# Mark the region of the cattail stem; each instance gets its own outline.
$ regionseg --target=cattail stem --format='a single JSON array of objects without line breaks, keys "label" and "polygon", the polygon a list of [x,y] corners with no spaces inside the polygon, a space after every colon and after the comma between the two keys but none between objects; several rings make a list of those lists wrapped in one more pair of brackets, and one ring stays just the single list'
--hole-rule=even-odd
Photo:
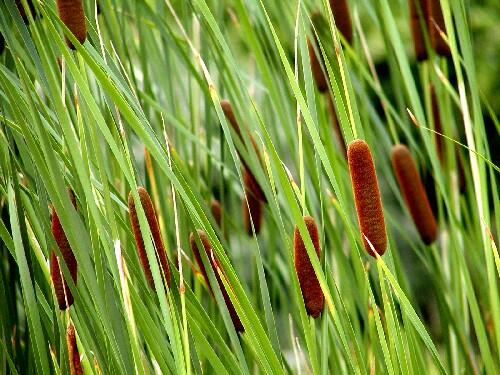
[{"label": "cattail stem", "polygon": [[[243,325],[226,290],[220,274],[219,274],[222,270],[212,250],[209,240],[204,231],[198,230],[197,232],[208,258],[221,291],[229,313],[236,331],[239,332],[244,332],[245,330]],[[203,275],[209,286],[208,277],[199,252],[194,233],[190,233],[190,243],[194,256]]]},{"label": "cattail stem", "polygon": [[392,163],[400,188],[413,220],[423,242],[428,245],[434,242],[437,237],[437,225],[426,193],[414,160],[406,146],[402,145],[395,145],[392,150],[391,155]]},{"label": "cattail stem", "polygon": [[[51,231],[56,243],[60,250],[63,259],[69,271],[75,285],[77,281],[77,261],[61,224],[55,208],[52,206],[51,217]],[[64,310],[73,304],[74,300],[73,296],[66,281],[61,273],[61,271],[58,258],[54,252],[52,252],[50,265],[51,271],[51,276],[56,296],[60,310]],[[76,200],[72,190],[68,189],[71,201],[76,210]]]},{"label": "cattail stem", "polygon": [[83,369],[81,364],[80,355],[78,350],[74,326],[71,324],[67,327],[66,339],[68,351],[68,357],[69,361],[70,375],[83,375]]},{"label": "cattail stem", "polygon": [[[85,42],[87,34],[85,16],[83,7],[82,0],[57,0],[57,5],[59,13],[61,20],[66,26],[73,34],[81,45]],[[71,49],[75,49],[75,47],[70,40],[66,38],[66,42]]]},{"label": "cattail stem", "polygon": [[440,134],[435,134],[435,140],[438,157],[442,165],[444,159],[443,146],[443,142],[442,138],[443,130],[441,125],[440,114],[437,95],[435,89],[434,85],[430,85],[430,89],[431,105],[432,115],[434,126],[434,130]]},{"label": "cattail stem", "polygon": [[349,7],[347,1],[348,0],[330,0],[329,2],[331,11],[338,29],[350,45],[352,43],[353,33],[352,25]]},{"label": "cattail stem", "polygon": [[[294,232],[294,260],[295,268],[299,282],[307,313],[314,318],[317,318],[321,313],[324,307],[324,295],[308,254],[304,242],[296,225]],[[320,250],[318,230],[314,219],[309,216],[305,216],[304,221],[319,260],[320,254]]]},{"label": "cattail stem", "polygon": [[381,199],[375,168],[370,150],[368,145],[364,140],[357,139],[350,143],[347,150],[348,162],[357,213],[359,226],[365,249],[371,256],[376,257],[375,252],[382,256],[385,251],[387,244],[387,238]]},{"label": "cattail stem", "polygon": [[327,102],[329,116],[335,133],[340,147],[341,151],[345,158],[347,158],[347,150],[344,138],[343,137],[341,128],[338,119],[336,112],[335,106],[331,97],[331,96],[328,95],[328,104]]},{"label": "cattail stem", "polygon": [[[165,279],[168,286],[170,286],[170,272],[165,249],[153,204],[147,191],[142,187],[138,187],[137,191],[150,229],[158,260]],[[150,286],[154,289],[154,282],[143,239],[135,204],[132,193],[130,193],[128,199],[128,204],[130,220],[136,243],[140,260],[147,280]]]}]

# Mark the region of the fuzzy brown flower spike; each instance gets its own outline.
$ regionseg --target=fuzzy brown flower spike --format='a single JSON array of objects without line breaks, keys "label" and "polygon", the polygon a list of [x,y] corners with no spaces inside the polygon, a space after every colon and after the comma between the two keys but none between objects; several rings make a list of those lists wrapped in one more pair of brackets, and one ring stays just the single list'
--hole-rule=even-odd
[{"label": "fuzzy brown flower spike", "polygon": [[308,37],[307,39],[307,43],[310,62],[312,74],[318,90],[322,93],[326,92],[328,89],[328,85],[326,77],[322,69],[322,64],[315,51],[311,41]]},{"label": "fuzzy brown flower spike", "polygon": [[[158,261],[168,286],[170,286],[170,271],[166,255],[165,249],[153,204],[147,191],[142,187],[138,187],[137,192],[140,198],[143,209],[149,225],[150,230],[152,235]],[[128,197],[128,206],[131,225],[135,238],[139,256],[146,278],[150,286],[154,289],[154,283],[140,227],[140,225],[132,193],[130,193]]]},{"label": "fuzzy brown flower spike", "polygon": [[[87,36],[86,23],[82,0],[57,0],[57,5],[59,13],[61,20],[72,33],[82,45],[85,41]],[[75,49],[72,43],[67,39],[66,40],[67,44],[71,49]]]},{"label": "fuzzy brown flower spike", "polygon": [[400,188],[413,220],[423,242],[428,245],[434,242],[437,237],[437,225],[430,204],[415,163],[407,147],[400,144],[393,147],[391,154],[392,163]]},{"label": "fuzzy brown flower spike", "polygon": [[83,369],[81,364],[80,355],[78,351],[74,325],[70,324],[67,329],[66,338],[68,350],[69,365],[70,371],[70,375],[83,375]]},{"label": "fuzzy brown flower spike", "polygon": [[[236,331],[239,332],[244,332],[245,330],[243,325],[226,290],[220,275],[219,273],[221,268],[213,252],[209,241],[204,231],[198,230],[197,232],[209,260],[215,276],[220,288],[229,313]],[[209,287],[208,277],[199,252],[194,233],[190,233],[190,244],[194,255],[200,269]]]},{"label": "fuzzy brown flower spike", "polygon": [[427,25],[429,32],[431,43],[433,48],[438,55],[445,57],[451,57],[451,51],[448,45],[445,40],[440,33],[446,33],[446,29],[443,15],[441,7],[439,0],[426,0],[427,9],[426,13],[427,19]]},{"label": "fuzzy brown flower spike", "polygon": [[[324,307],[324,295],[321,289],[319,281],[316,275],[304,243],[297,226],[294,231],[294,258],[295,268],[298,278],[307,313],[314,318],[317,318],[321,313]],[[320,256],[320,249],[318,231],[314,218],[305,215],[304,220],[316,252],[318,259]]]},{"label": "fuzzy brown flower spike", "polygon": [[410,17],[410,23],[414,45],[415,54],[418,62],[426,60],[428,56],[425,44],[424,33],[421,27],[420,17],[418,12],[417,5],[419,5],[424,17],[424,23],[427,23],[427,2],[430,0],[408,0]]},{"label": "fuzzy brown flower spike", "polygon": [[[75,284],[77,281],[77,262],[54,207],[52,207],[51,214],[51,230],[54,237],[55,241],[59,248],[64,261],[68,269]],[[52,250],[50,266],[51,276],[58,304],[60,310],[64,310],[73,304],[74,300],[73,296],[66,281],[62,275],[58,259],[56,253]],[[74,194],[72,190],[68,188],[69,196],[76,210],[76,202]]]},{"label": "fuzzy brown flower spike", "polygon": [[371,256],[375,257],[375,254],[366,239],[368,239],[377,253],[382,256],[385,251],[387,244],[387,238],[381,199],[375,168],[369,147],[365,141],[358,139],[353,141],[349,144],[347,152],[349,168],[360,230],[363,240],[365,249]]},{"label": "fuzzy brown flower spike", "polygon": [[[245,170],[247,171],[246,176],[245,186],[256,198],[265,203],[267,203],[267,200],[263,191],[260,185],[240,153],[238,152],[240,158]],[[243,144],[244,143],[244,139],[241,132],[241,129],[236,119],[231,105],[229,101],[223,98],[220,103],[226,118],[229,122],[234,130],[237,134]],[[254,150],[259,160],[262,165],[262,159],[258,148],[256,143],[254,139],[250,133],[248,133],[251,142]]]},{"label": "fuzzy brown flower spike", "polygon": [[[253,236],[252,221],[255,230],[255,234],[259,234],[262,224],[264,211],[264,207],[263,203],[256,198],[253,194],[245,194],[243,198],[242,204],[244,227],[246,232],[249,236]],[[248,207],[247,204],[247,199],[248,201]]]},{"label": "fuzzy brown flower spike", "polygon": [[330,7],[337,27],[350,45],[352,42],[353,34],[351,18],[348,4],[347,0],[329,0]]}]

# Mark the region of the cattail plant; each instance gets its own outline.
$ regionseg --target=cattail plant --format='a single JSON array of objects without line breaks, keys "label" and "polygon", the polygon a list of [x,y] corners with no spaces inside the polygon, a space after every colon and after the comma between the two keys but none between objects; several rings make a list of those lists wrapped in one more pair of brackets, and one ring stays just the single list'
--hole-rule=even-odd
[{"label": "cattail plant", "polygon": [[428,57],[427,51],[425,43],[424,32],[421,26],[422,25],[417,6],[419,7],[423,17],[423,21],[426,23],[428,18],[426,14],[427,10],[427,0],[408,0],[410,17],[410,24],[414,46],[415,54],[417,61],[425,61]]},{"label": "cattail plant", "polygon": [[222,222],[222,208],[220,202],[216,199],[212,199],[211,202],[211,212],[218,226],[220,227]]},{"label": "cattail plant", "polygon": [[[242,157],[238,151],[238,154],[246,171],[246,176],[245,187],[249,189],[254,196],[262,202],[267,203],[267,199],[260,185],[245,161]],[[222,99],[220,103],[226,118],[229,122],[233,129],[237,134],[242,143],[244,143],[243,135],[242,135],[240,127],[235,117],[231,104],[227,99]],[[262,159],[258,148],[256,143],[254,139],[250,133],[248,133],[249,138],[252,144],[254,150],[259,160],[262,165]]]},{"label": "cattail plant", "polygon": [[[221,291],[229,313],[236,331],[239,332],[244,332],[245,330],[243,325],[226,290],[220,275],[219,272],[223,272],[216,258],[209,241],[204,231],[198,229],[197,233],[207,255]],[[195,234],[191,232],[190,237],[190,245],[201,272],[206,281],[208,286],[211,288],[208,280],[208,276],[205,268],[203,264],[197,244]]]},{"label": "cattail plant", "polygon": [[438,157],[441,163],[444,161],[443,144],[442,136],[443,132],[441,124],[439,107],[438,102],[437,95],[433,84],[432,86],[431,84],[430,89],[431,107],[434,126],[434,130],[440,134],[435,134],[435,140]]},{"label": "cattail plant", "polygon": [[348,162],[359,226],[365,249],[371,256],[376,257],[375,252],[380,255],[384,254],[387,244],[387,238],[383,211],[378,182],[372,157],[368,144],[364,140],[357,139],[350,143],[347,150]]},{"label": "cattail plant", "polygon": [[328,91],[328,86],[327,79],[323,71],[322,64],[315,51],[311,40],[307,37],[307,43],[310,62],[312,74],[318,90],[319,92],[323,93]]},{"label": "cattail plant", "polygon": [[[15,0],[15,3],[20,15],[26,25],[29,21],[29,19],[21,0]],[[27,4],[30,12],[33,18],[36,18],[36,14],[34,5],[32,0],[27,0]]]},{"label": "cattail plant", "polygon": [[[263,203],[259,200],[251,193],[245,193],[242,202],[242,206],[244,227],[246,232],[251,237],[255,228],[255,235],[259,234],[262,224],[263,219],[264,207]],[[246,205],[248,200],[248,206]]]},{"label": "cattail plant", "polygon": [[[56,243],[60,250],[63,259],[75,284],[77,283],[77,261],[72,250],[54,207],[52,205],[51,216],[51,231]],[[52,281],[58,305],[60,310],[64,310],[73,304],[74,298],[65,279],[61,273],[59,262],[56,253],[52,250],[51,257],[50,268]],[[76,210],[76,200],[72,190],[68,189],[71,201]]]},{"label": "cattail plant", "polygon": [[[300,234],[298,227],[296,225],[294,232],[294,260],[295,268],[299,282],[307,313],[314,318],[317,318],[323,310],[324,306],[324,295],[308,254],[303,240]],[[314,219],[310,216],[304,216],[305,223],[318,258],[320,257],[320,248],[318,230]]]},{"label": "cattail plant", "polygon": [[352,24],[351,19],[350,12],[347,0],[329,0],[330,8],[336,25],[338,29],[350,45],[352,43],[353,33]]},{"label": "cattail plant", "polygon": [[[85,16],[83,7],[82,0],[57,0],[57,5],[59,13],[61,20],[66,26],[73,34],[81,45],[85,42],[87,34]],[[66,42],[71,49],[75,49],[75,46],[66,37]]]},{"label": "cattail plant", "polygon": [[[137,192],[139,196],[151,233],[156,252],[156,256],[165,280],[168,286],[170,286],[170,271],[166,255],[166,253],[154,207],[148,192],[142,187],[138,187]],[[147,280],[150,286],[154,289],[154,282],[143,239],[138,217],[132,193],[130,191],[128,198],[128,205],[132,231],[133,231],[140,260],[142,266]]]},{"label": "cattail plant", "polygon": [[428,245],[434,242],[437,237],[437,224],[421,179],[414,160],[407,147],[400,144],[394,146],[391,153],[392,164],[404,199],[423,242]]},{"label": "cattail plant", "polygon": [[444,57],[451,57],[451,51],[445,39],[443,37],[441,33],[446,34],[446,29],[441,7],[439,0],[426,0],[427,9],[425,13],[427,18],[426,18],[431,44],[436,53]]},{"label": "cattail plant", "polygon": [[81,363],[80,356],[77,345],[75,330],[74,326],[70,323],[67,329],[66,335],[66,339],[68,351],[69,367],[70,371],[70,375],[83,375],[83,369]]},{"label": "cattail plant", "polygon": [[329,94],[327,99],[328,101],[328,111],[331,123],[332,123],[333,129],[336,135],[341,151],[345,158],[347,158],[347,150],[344,138],[343,137],[342,132],[338,118],[336,112],[335,106],[332,99],[330,95]]}]

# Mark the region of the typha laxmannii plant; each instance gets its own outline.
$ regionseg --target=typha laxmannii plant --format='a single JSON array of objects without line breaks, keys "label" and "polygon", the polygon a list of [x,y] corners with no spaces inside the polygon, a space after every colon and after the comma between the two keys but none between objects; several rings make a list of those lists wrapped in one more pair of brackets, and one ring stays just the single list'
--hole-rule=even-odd
[{"label": "typha laxmannii plant", "polygon": [[443,15],[441,7],[439,0],[426,0],[427,11],[425,11],[426,17],[427,27],[428,27],[431,44],[436,53],[441,56],[446,57],[451,57],[451,51],[445,39],[443,38],[443,34],[446,34],[446,29]]},{"label": "typha laxmannii plant", "polygon": [[391,158],[394,171],[401,191],[414,223],[423,242],[428,245],[434,242],[437,237],[437,224],[418,170],[415,162],[410,152],[406,146],[400,144],[393,146],[391,153]]},{"label": "typha laxmannii plant", "polygon": [[[209,260],[216,279],[221,291],[227,308],[235,329],[238,332],[244,332],[245,330],[243,325],[225,288],[220,273],[223,272],[216,258],[209,241],[204,231],[198,229],[197,234],[207,256]],[[197,244],[195,234],[191,232],[190,237],[190,244],[193,254],[203,276],[212,293],[213,293],[209,282],[208,275],[204,266]]]},{"label": "typha laxmannii plant", "polygon": [[219,227],[221,227],[222,221],[222,208],[220,202],[216,199],[212,199],[211,202],[211,211],[213,218],[214,216],[215,221]]},{"label": "typha laxmannii plant", "polygon": [[[294,263],[302,294],[307,314],[316,319],[324,309],[324,295],[308,254],[303,240],[297,225],[294,231]],[[314,219],[310,216],[304,216],[304,220],[310,237],[318,258],[320,257],[320,250],[318,230]]]},{"label": "typha laxmannii plant", "polygon": [[81,364],[80,355],[78,350],[75,329],[71,322],[68,326],[66,334],[66,340],[68,352],[69,367],[70,371],[70,375],[83,375],[83,369]]},{"label": "typha laxmannii plant", "polygon": [[259,234],[262,225],[264,209],[264,204],[253,195],[253,194],[249,192],[244,194],[242,202],[243,217],[244,227],[246,232],[249,236],[253,236],[253,231],[255,228],[255,234]]},{"label": "typha laxmannii plant", "polygon": [[348,163],[358,220],[359,226],[365,249],[369,255],[376,257],[374,251],[380,255],[383,255],[387,246],[387,239],[381,198],[374,164],[370,149],[367,143],[362,140],[358,139],[351,142],[348,146],[347,154],[348,158]]},{"label": "typha laxmannii plant", "polygon": [[[149,194],[143,187],[138,187],[137,190],[149,227],[153,240],[156,256],[160,266],[160,270],[168,286],[170,286],[170,272],[164,244],[162,238],[155,210]],[[133,197],[132,192],[130,192],[128,198],[128,205],[132,231],[133,231],[140,260],[142,266],[147,280],[151,288],[155,288],[152,274],[145,247],[138,216]]]},{"label": "typha laxmannii plant", "polygon": [[[310,63],[312,75],[315,82],[317,88],[320,93],[324,93],[328,91],[328,85],[326,76],[323,70],[323,66],[322,62],[316,53],[313,45],[310,39],[307,37],[307,44]],[[318,46],[318,43],[315,45]]]},{"label": "typha laxmannii plant", "polygon": [[327,106],[328,104],[328,113],[335,133],[342,153],[345,158],[347,158],[347,150],[344,138],[343,137],[339,121],[336,113],[336,109],[332,99],[330,95],[329,94],[327,99],[328,101]]},{"label": "typha laxmannii plant", "polygon": [[349,7],[347,0],[329,0],[330,8],[337,27],[340,32],[344,37],[350,45],[352,43],[353,33],[352,24]]},{"label": "typha laxmannii plant", "polygon": [[[55,241],[61,253],[63,260],[66,265],[75,284],[77,283],[77,261],[75,256],[64,231],[54,207],[52,205],[51,212],[51,231]],[[53,283],[54,289],[58,304],[60,310],[64,310],[74,303],[74,298],[64,277],[61,270],[58,257],[54,251],[52,251],[50,264],[51,278]],[[68,189],[71,201],[76,210],[76,200],[72,190]]]},{"label": "typha laxmannii plant", "polygon": [[[417,61],[423,61],[427,59],[428,55],[425,43],[424,31],[422,28],[422,24],[426,24],[428,18],[426,14],[428,8],[426,4],[428,0],[408,0],[409,8],[410,20],[410,24],[414,46],[415,54]],[[419,8],[422,13],[423,20],[419,15]]]},{"label": "typha laxmannii plant", "polygon": [[433,121],[434,125],[434,130],[440,134],[435,134],[435,141],[437,154],[439,159],[442,165],[444,158],[443,147],[443,143],[442,136],[443,132],[441,124],[440,114],[438,100],[434,85],[430,85],[430,90],[431,108]]},{"label": "typha laxmannii plant", "polygon": [[[59,15],[61,20],[72,33],[82,45],[85,41],[87,36],[86,23],[82,0],[57,0],[57,4]],[[75,49],[75,47],[67,37],[66,39],[67,44],[71,49]]]},{"label": "typha laxmannii plant", "polygon": [[[246,188],[250,189],[251,193],[258,199],[263,202],[267,203],[267,200],[263,191],[260,185],[240,153],[238,152],[244,168],[247,172],[247,182],[245,185]],[[244,144],[244,139],[239,125],[234,114],[231,104],[228,100],[224,99],[220,101],[221,106],[226,118],[235,132],[238,136],[241,142]],[[250,140],[252,144],[254,150],[259,160],[262,165],[262,161],[260,153],[256,143],[253,137],[250,133],[247,133]]]}]

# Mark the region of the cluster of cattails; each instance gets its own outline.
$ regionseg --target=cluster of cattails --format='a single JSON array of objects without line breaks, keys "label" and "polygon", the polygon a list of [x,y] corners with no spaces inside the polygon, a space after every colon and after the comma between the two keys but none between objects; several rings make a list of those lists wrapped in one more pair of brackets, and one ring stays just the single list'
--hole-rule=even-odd
[{"label": "cluster of cattails", "polygon": [[[57,0],[57,5],[59,13],[61,20],[72,33],[81,45],[85,42],[87,35],[85,16],[83,7],[82,0]],[[70,40],[66,38],[66,42],[71,49],[75,49],[75,47]]]},{"label": "cluster of cattails", "polygon": [[208,275],[200,254],[197,243],[197,237],[198,237],[210,262],[214,274],[223,296],[227,308],[235,329],[238,332],[243,332],[245,331],[244,327],[226,290],[221,277],[220,273],[222,270],[218,261],[216,258],[206,234],[201,230],[197,230],[197,236],[192,232],[189,239],[191,248],[196,261],[205,281],[211,292],[213,295],[213,292],[210,286]]},{"label": "cluster of cattails", "polygon": [[415,162],[407,147],[403,145],[395,145],[392,150],[391,156],[393,168],[401,191],[415,225],[423,242],[428,245],[434,242],[437,237],[437,224],[429,202],[428,198]]},{"label": "cluster of cattails", "polygon": [[424,31],[421,27],[421,20],[419,16],[419,9],[422,15],[424,24],[430,39],[431,45],[437,54],[446,57],[452,56],[448,45],[442,35],[446,33],[446,30],[441,7],[439,1],[431,0],[409,0],[410,22],[414,44],[415,54],[418,61],[422,61],[428,58],[424,35]]},{"label": "cluster of cattails", "polygon": [[[324,309],[324,295],[308,254],[302,237],[296,225],[294,232],[294,263],[302,294],[307,314],[316,319]],[[305,215],[304,220],[311,240],[319,260],[320,254],[320,250],[318,230],[314,218]]]},{"label": "cluster of cattails", "polygon": [[362,140],[358,139],[353,141],[349,144],[347,152],[348,162],[359,226],[365,249],[371,256],[376,257],[375,252],[381,255],[385,252],[387,244],[387,238],[383,211],[379,188],[373,159],[368,144]]},{"label": "cluster of cattails", "polygon": [[[249,235],[253,234],[252,226],[251,224],[253,221],[253,228],[255,231],[255,235],[259,233],[263,219],[264,204],[268,202],[263,191],[259,183],[243,158],[239,155],[243,165],[242,170],[245,195],[242,202],[243,207],[244,223],[246,231]],[[224,113],[226,118],[242,143],[244,143],[244,139],[239,125],[234,114],[231,104],[228,100],[222,100],[220,104]],[[248,133],[249,138],[253,146],[253,150],[262,164],[262,161],[260,153],[256,143],[251,134]]]},{"label": "cluster of cattails", "polygon": [[[51,216],[51,230],[56,243],[61,253],[63,260],[66,265],[75,284],[77,281],[77,261],[64,231],[54,207],[52,207]],[[73,304],[74,298],[64,277],[62,274],[59,263],[59,259],[54,251],[52,251],[50,264],[51,276],[59,308],[64,310]],[[74,207],[76,208],[76,200],[72,190],[68,189],[70,197]]]},{"label": "cluster of cattails", "polygon": [[[162,238],[155,210],[149,194],[143,187],[138,187],[137,192],[139,196],[141,204],[145,214],[153,240],[157,259],[161,269],[162,275],[168,286],[170,286],[170,272],[164,244]],[[128,204],[130,220],[136,243],[139,257],[142,266],[147,280],[150,286],[154,289],[154,282],[150,266],[147,255],[136,208],[132,193],[131,191],[128,197]]]},{"label": "cluster of cattails", "polygon": [[80,356],[77,345],[75,330],[73,324],[70,324],[67,329],[66,335],[66,339],[68,352],[70,375],[83,375],[83,369],[81,363]]}]

